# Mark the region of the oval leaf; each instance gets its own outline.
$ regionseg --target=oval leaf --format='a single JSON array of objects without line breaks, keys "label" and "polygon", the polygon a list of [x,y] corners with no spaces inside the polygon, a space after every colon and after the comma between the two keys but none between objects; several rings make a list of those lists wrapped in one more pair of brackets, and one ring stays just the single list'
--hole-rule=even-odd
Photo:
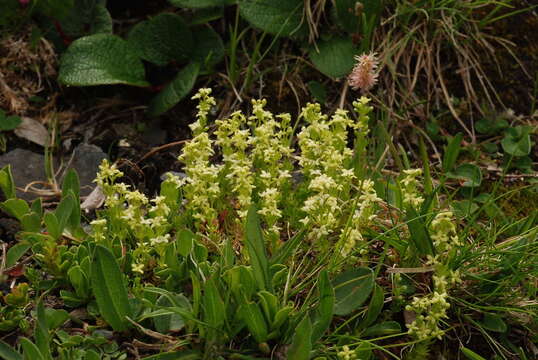
[{"label": "oval leaf", "polygon": [[369,297],[374,285],[373,273],[371,269],[363,267],[348,271],[337,276],[333,281],[333,285],[336,299],[334,309],[334,314],[339,315],[346,315],[357,309]]},{"label": "oval leaf", "polygon": [[171,108],[186,96],[192,90],[200,69],[200,65],[196,62],[192,62],[180,71],[172,82],[165,87],[161,92],[152,99],[148,109],[148,114],[151,116],[157,116],[165,112]]},{"label": "oval leaf", "polygon": [[84,86],[91,86],[109,84],[125,84],[137,86],[146,86],[150,85],[145,81],[145,72],[144,67],[139,57],[136,52],[128,42],[116,36],[107,34],[98,34],[81,38],[73,42],[62,57],[60,66],[59,79],[60,82],[67,85]]},{"label": "oval leaf", "polygon": [[188,59],[194,48],[194,43],[192,33],[180,16],[172,13],[162,13],[151,19],[140,23],[133,27],[128,36],[128,41],[138,53],[141,58],[157,65],[165,65],[172,61],[184,61]]},{"label": "oval leaf", "polygon": [[480,186],[482,179],[482,174],[480,169],[475,165],[468,163],[458,166],[455,170],[448,172],[447,177],[460,180],[463,180],[462,187],[476,187]]},{"label": "oval leaf", "polygon": [[130,315],[131,311],[126,288],[122,278],[122,272],[114,256],[111,251],[101,245],[97,245],[95,251],[95,255],[92,263],[91,274],[92,287],[100,312],[103,317],[112,327],[115,331],[123,331],[127,329],[126,316]]},{"label": "oval leaf", "polygon": [[295,35],[299,36],[305,33],[305,23],[303,20],[304,4],[304,0],[240,0],[239,5],[240,13],[242,17],[254,26],[269,33],[282,36],[286,36]]},{"label": "oval leaf", "polygon": [[355,62],[354,57],[357,53],[357,50],[353,43],[351,38],[347,37],[343,37],[341,38],[332,38],[328,40],[318,42],[317,47],[312,47],[309,53],[310,59],[317,69],[327,76],[335,78],[341,77],[347,75],[352,69]]},{"label": "oval leaf", "polygon": [[210,26],[202,26],[194,28],[193,33],[194,41],[196,45],[193,50],[191,57],[193,60],[202,64],[203,71],[209,71],[224,58],[225,49],[221,38]]}]

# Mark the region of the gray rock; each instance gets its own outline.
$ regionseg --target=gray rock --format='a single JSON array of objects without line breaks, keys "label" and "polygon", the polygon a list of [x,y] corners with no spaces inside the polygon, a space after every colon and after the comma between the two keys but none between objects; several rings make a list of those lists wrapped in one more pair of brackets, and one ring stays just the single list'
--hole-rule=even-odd
[{"label": "gray rock", "polygon": [[[46,181],[45,166],[45,160],[44,155],[39,154],[23,149],[15,149],[5,154],[0,156],[0,169],[7,165],[11,165],[14,181],[18,188],[23,188],[32,182],[41,181]],[[93,189],[95,185],[93,181],[98,170],[98,167],[102,160],[108,156],[98,147],[94,145],[82,144],[75,148],[72,155],[63,161],[67,169],[74,168],[77,172],[80,180],[81,188],[80,196],[87,196]],[[31,193],[27,193],[17,190],[17,196],[28,201],[35,199],[38,195]],[[61,184],[65,171],[63,171],[57,180],[58,184]],[[59,162],[55,159],[54,164],[55,171],[59,166]]]}]

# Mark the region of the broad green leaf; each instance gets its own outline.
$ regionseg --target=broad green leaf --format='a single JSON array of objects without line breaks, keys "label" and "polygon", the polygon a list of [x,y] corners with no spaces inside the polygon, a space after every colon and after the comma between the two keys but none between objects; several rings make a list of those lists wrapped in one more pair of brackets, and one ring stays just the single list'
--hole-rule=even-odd
[{"label": "broad green leaf", "polygon": [[312,330],[312,338],[311,340],[313,344],[319,340],[330,326],[332,319],[334,310],[335,296],[335,291],[329,279],[327,270],[321,270],[318,280],[319,298],[319,303],[315,312],[315,318]]},{"label": "broad green leaf", "polygon": [[106,7],[106,0],[74,0],[74,4],[68,16],[65,17],[60,23],[63,33],[73,39],[88,35],[100,34],[102,33],[111,34],[113,29],[112,19]]},{"label": "broad green leaf", "polygon": [[[154,317],[153,320],[156,330],[161,333],[166,333],[172,331],[178,331],[182,329],[185,325],[184,319],[178,314],[171,314],[169,315],[163,315]],[[185,302],[188,304],[188,300],[182,296],[174,295],[175,299],[171,299],[169,296],[161,295],[157,301],[156,300],[156,305],[166,307],[172,307]]]},{"label": "broad green leaf", "polygon": [[309,52],[309,56],[312,62],[319,71],[328,76],[334,78],[342,77],[348,75],[352,70],[355,63],[354,57],[357,53],[357,50],[350,37],[333,37],[332,39],[319,41],[316,46],[312,46]]},{"label": "broad green leaf", "polygon": [[20,339],[20,343],[22,347],[23,351],[23,359],[26,360],[46,360],[44,356],[41,353],[38,347],[28,339],[24,337],[23,337],[21,338]]},{"label": "broad green leaf", "polygon": [[461,142],[464,136],[459,132],[457,135],[450,139],[450,140],[445,148],[445,150],[442,163],[444,172],[451,171],[454,166],[461,150]]},{"label": "broad green leaf", "polygon": [[97,245],[95,249],[95,255],[92,264],[91,279],[92,287],[100,312],[103,317],[112,327],[115,331],[123,331],[127,329],[126,316],[130,316],[131,311],[127,291],[122,276],[122,272],[114,256],[111,251],[101,245]]},{"label": "broad green leaf", "polygon": [[41,224],[41,219],[39,215],[34,212],[31,212],[24,215],[23,216],[20,221],[23,231],[32,232],[37,232],[40,230]]},{"label": "broad green leaf", "polygon": [[289,348],[287,352],[287,360],[310,360],[310,353],[312,349],[312,344],[311,340],[312,334],[312,325],[309,316],[305,316],[296,328],[292,339],[292,343]]},{"label": "broad green leaf", "polygon": [[243,265],[239,265],[227,270],[224,274],[224,278],[227,283],[229,288],[236,299],[238,301],[245,299],[249,301],[256,291],[257,287],[256,281],[254,278],[252,268]]},{"label": "broad green leaf", "polygon": [[185,22],[179,15],[171,13],[162,13],[149,20],[138,23],[130,32],[128,36],[128,41],[137,52],[141,58],[157,65],[165,65],[173,61],[183,61],[188,60],[195,47],[200,46],[200,44],[193,41],[193,35]]},{"label": "broad green leaf", "polygon": [[62,186],[62,198],[67,197],[70,193],[73,198],[73,206],[70,217],[67,222],[67,225],[70,230],[74,230],[80,226],[81,213],[80,204],[80,183],[78,175],[74,169],[70,169],[64,178]]},{"label": "broad green leaf", "polygon": [[365,337],[376,336],[382,336],[399,333],[401,332],[401,327],[399,323],[395,321],[386,321],[381,323],[373,325],[365,330],[361,335]]},{"label": "broad green leaf", "polygon": [[[60,230],[62,233],[71,218],[73,210],[76,208],[76,201],[71,191],[67,196],[63,197],[62,198],[54,213],[58,221],[60,228]],[[80,213],[76,214],[80,216]]]},{"label": "broad green leaf", "polygon": [[268,331],[267,324],[262,312],[257,304],[252,303],[241,304],[238,310],[238,316],[243,320],[251,334],[254,338],[257,343],[262,343],[267,341]]},{"label": "broad green leaf", "polygon": [[56,215],[54,213],[48,212],[44,215],[43,219],[49,235],[56,240],[59,239],[62,234],[62,229]]},{"label": "broad green leaf", "polygon": [[473,351],[469,349],[462,346],[461,349],[461,351],[468,359],[473,360],[486,360],[486,359]]},{"label": "broad green leaf", "polygon": [[180,255],[184,257],[187,257],[190,253],[193,247],[194,240],[195,238],[195,234],[191,231],[187,229],[183,229],[178,233],[176,242],[177,244],[177,250]]},{"label": "broad green leaf", "polygon": [[89,296],[89,280],[86,273],[82,269],[79,265],[75,265],[70,268],[67,273],[68,278],[72,285],[75,290],[76,295],[81,298],[85,298]]},{"label": "broad green leaf", "polygon": [[195,45],[191,54],[191,59],[201,64],[203,72],[210,72],[214,66],[220,62],[221,62],[224,57],[225,52],[224,45],[220,36],[209,26],[200,26],[193,28],[193,36]]},{"label": "broad green leaf", "polygon": [[311,81],[307,83],[307,85],[308,89],[313,98],[322,105],[326,104],[327,98],[327,93],[326,89],[324,85],[317,81]]},{"label": "broad green leaf", "polygon": [[56,19],[61,20],[69,16],[74,6],[74,0],[65,0],[61,1],[55,0],[41,0],[35,2],[35,11],[40,14],[44,15],[48,17]]},{"label": "broad green leaf", "polygon": [[278,299],[275,295],[267,291],[263,290],[257,294],[260,301],[259,305],[263,311],[265,318],[270,325],[272,323],[277,312],[279,310]]},{"label": "broad green leaf", "polygon": [[223,17],[225,13],[223,7],[210,7],[208,8],[199,9],[193,13],[189,20],[189,26],[193,26],[197,25],[206,24],[212,21],[219,19]]},{"label": "broad green leaf", "polygon": [[246,248],[256,281],[260,290],[270,289],[269,264],[266,252],[264,240],[256,205],[252,204],[248,210],[246,222],[246,233],[245,242]]},{"label": "broad green leaf", "polygon": [[304,18],[304,0],[239,0],[239,7],[241,16],[254,26],[270,34],[282,36],[292,36],[290,35],[300,36],[305,33],[306,25]]},{"label": "broad green leaf", "polygon": [[235,3],[237,0],[168,0],[170,4],[178,7],[195,8],[217,7],[230,5]]},{"label": "broad green leaf", "polygon": [[515,156],[525,156],[530,154],[532,146],[532,143],[530,138],[530,134],[533,128],[529,126],[517,126],[515,127],[506,129],[504,137],[501,142],[502,147],[505,152],[510,155]]},{"label": "broad green leaf", "polygon": [[214,278],[211,278],[206,281],[204,288],[203,300],[204,316],[204,321],[209,324],[210,328],[217,329],[224,323],[225,319],[225,306],[224,302],[221,297]]},{"label": "broad green leaf", "polygon": [[473,164],[467,163],[460,165],[452,171],[448,172],[447,177],[460,180],[463,180],[462,187],[477,187],[481,185],[482,179],[482,174],[480,168]]},{"label": "broad green leaf", "polygon": [[383,8],[382,4],[382,0],[363,0],[359,2],[355,0],[337,0],[335,3],[336,19],[339,26],[346,31],[352,33],[360,30],[359,26],[361,21],[362,15],[365,15],[368,19],[379,16],[380,13]]},{"label": "broad green leaf", "polygon": [[143,64],[136,52],[128,42],[115,35],[105,34],[97,34],[81,38],[73,42],[61,58],[60,69],[58,78],[60,82],[67,85],[82,86],[90,86],[110,84],[125,84],[137,86],[146,86],[150,85],[145,81],[145,72]]},{"label": "broad green leaf", "polygon": [[70,318],[69,313],[65,310],[61,309],[45,308],[44,311],[45,316],[48,328],[51,330],[53,330],[58,328],[66,322]]},{"label": "broad green leaf", "polygon": [[480,322],[483,327],[488,330],[501,333],[506,333],[508,329],[507,325],[500,316],[492,314],[486,313],[485,313],[483,318],[481,322]]},{"label": "broad green leaf", "polygon": [[451,205],[455,215],[460,218],[464,218],[469,216],[477,211],[480,207],[474,202],[470,200],[466,199],[458,201],[453,201]]},{"label": "broad green leaf", "polygon": [[0,358],[4,359],[5,360],[23,360],[23,357],[18,353],[9,345],[3,341],[0,340]]},{"label": "broad green leaf", "polygon": [[20,125],[22,121],[20,117],[16,116],[5,116],[5,112],[4,111],[0,109],[0,131],[8,131],[13,130],[18,126]]},{"label": "broad green leaf", "polygon": [[84,356],[84,360],[101,360],[101,358],[100,354],[99,354],[93,350],[87,350]]},{"label": "broad green leaf", "polygon": [[5,198],[7,199],[11,199],[16,197],[16,188],[14,183],[10,165],[6,166],[0,170],[0,188],[4,194]]},{"label": "broad green leaf", "polygon": [[6,261],[5,265],[7,269],[8,268],[13,266],[17,264],[18,260],[31,248],[31,244],[27,242],[23,241],[16,244],[9,248],[8,252],[7,250]]},{"label": "broad green leaf", "polygon": [[374,284],[373,273],[371,269],[364,267],[360,267],[343,273],[337,276],[332,282],[335,293],[335,298],[334,315],[347,315],[359,308],[369,296],[373,288]]},{"label": "broad green leaf", "polygon": [[152,99],[149,105],[148,112],[149,116],[157,116],[167,111],[189,94],[193,87],[200,70],[200,64],[196,62],[191,62],[181,70],[171,82],[157,95]]},{"label": "broad green leaf", "polygon": [[289,318],[293,310],[292,306],[289,305],[282,308],[277,312],[271,325],[271,330],[278,330]]},{"label": "broad green leaf", "polygon": [[12,198],[7,200],[0,204],[0,208],[10,215],[16,218],[17,220],[22,221],[23,216],[30,212],[30,208],[27,203],[27,202],[21,199]]}]

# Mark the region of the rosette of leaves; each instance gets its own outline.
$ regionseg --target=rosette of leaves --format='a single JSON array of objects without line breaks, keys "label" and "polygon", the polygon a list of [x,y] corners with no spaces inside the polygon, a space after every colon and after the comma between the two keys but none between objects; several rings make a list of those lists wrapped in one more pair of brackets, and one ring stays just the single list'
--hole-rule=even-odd
[{"label": "rosette of leaves", "polygon": [[[221,61],[224,55],[224,46],[221,38],[210,26],[189,24],[179,15],[172,13],[163,13],[136,24],[130,31],[125,39],[105,31],[99,31],[79,38],[73,42],[62,56],[60,67],[59,80],[63,84],[77,86],[87,86],[121,84],[144,87],[151,86],[146,79],[146,68],[144,63],[150,63],[157,67],[181,67],[171,81],[150,101],[148,112],[151,116],[157,116],[167,111],[190,93],[199,75],[210,73],[213,67]],[[94,20],[103,23],[103,17],[95,16]],[[95,10],[95,14],[99,15],[99,10]],[[96,25],[96,29],[105,29]],[[76,28],[73,23],[70,28]],[[101,4],[100,0],[95,4]]]}]

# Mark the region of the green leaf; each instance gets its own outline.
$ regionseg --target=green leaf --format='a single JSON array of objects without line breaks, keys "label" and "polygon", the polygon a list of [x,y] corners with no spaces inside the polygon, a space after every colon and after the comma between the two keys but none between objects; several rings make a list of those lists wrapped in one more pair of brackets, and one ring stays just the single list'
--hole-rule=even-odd
[{"label": "green leaf", "polygon": [[462,346],[461,349],[461,351],[468,359],[473,360],[486,360],[485,358],[479,355],[473,351],[469,349]]},{"label": "green leaf", "polygon": [[339,315],[346,315],[357,309],[369,297],[374,285],[373,273],[371,269],[364,267],[361,267],[345,272],[337,276],[333,281],[333,285],[335,292],[335,299],[334,314]]},{"label": "green leaf", "polygon": [[434,255],[434,248],[433,243],[429,234],[428,229],[425,223],[425,218],[418,213],[416,209],[409,205],[406,209],[406,220],[410,234],[409,242],[412,244],[419,255]]},{"label": "green leaf", "polygon": [[264,31],[274,35],[285,36],[292,36],[290,35],[300,36],[306,33],[306,24],[303,17],[304,9],[304,0],[239,0],[239,7],[241,16],[254,26]]},{"label": "green leaf", "polygon": [[55,240],[59,239],[62,234],[62,229],[56,215],[53,213],[49,212],[45,213],[45,214],[43,219],[49,235],[53,237]]},{"label": "green leaf", "polygon": [[265,290],[270,288],[269,263],[267,257],[264,240],[256,205],[252,204],[248,210],[246,222],[246,237],[245,239],[246,247],[255,278],[257,282],[259,289]]},{"label": "green leaf", "polygon": [[479,210],[479,206],[474,202],[470,200],[466,199],[458,201],[453,201],[451,205],[455,215],[460,218],[465,218],[469,216]]},{"label": "green leaf", "polygon": [[90,86],[110,84],[125,84],[137,86],[146,86],[150,85],[145,81],[145,72],[144,67],[139,57],[136,52],[129,43],[117,36],[106,34],[97,34],[78,39],[72,43],[62,57],[58,79],[62,83],[67,85],[82,86]]},{"label": "green leaf", "polygon": [[68,278],[72,285],[75,290],[76,295],[82,299],[86,298],[90,295],[89,292],[89,280],[86,274],[79,265],[75,265],[70,268],[67,273]]},{"label": "green leaf", "polygon": [[7,250],[6,261],[5,265],[7,269],[8,268],[13,266],[17,264],[18,260],[31,248],[31,244],[27,242],[23,241],[16,244],[9,248],[8,252]]},{"label": "green leaf", "polygon": [[381,312],[383,308],[384,302],[384,294],[383,289],[380,285],[375,284],[374,290],[367,309],[366,315],[359,325],[359,327],[363,329],[373,324]]},{"label": "green leaf", "polygon": [[3,341],[0,340],[0,358],[4,359],[5,360],[23,360],[23,357],[18,353],[9,345]]},{"label": "green leaf", "polygon": [[[357,32],[360,30],[359,26],[361,22],[361,15],[364,14],[368,19],[379,16],[380,13],[383,8],[381,0],[364,0],[359,2],[355,0],[337,0],[335,3],[337,22],[340,27],[346,31],[352,33]],[[361,8],[357,8],[358,4],[360,4]]]},{"label": "green leaf", "polygon": [[459,132],[457,135],[450,139],[445,149],[442,163],[444,172],[451,171],[454,166],[461,150],[461,142],[464,136]]},{"label": "green leaf", "polygon": [[122,276],[122,272],[114,256],[111,251],[101,245],[97,245],[95,249],[95,255],[93,259],[91,271],[91,279],[92,287],[100,312],[103,317],[112,327],[116,331],[123,331],[127,329],[126,317],[130,315],[131,311],[127,291]]},{"label": "green leaf", "polygon": [[0,170],[0,188],[4,194],[5,198],[7,199],[11,199],[16,197],[16,188],[14,183],[10,165],[6,166]]},{"label": "green leaf", "polygon": [[191,231],[187,229],[183,229],[178,233],[177,238],[177,250],[180,255],[184,257],[187,257],[190,253],[193,247],[193,244],[195,240],[195,234]]},{"label": "green leaf", "polygon": [[365,330],[361,335],[365,337],[376,336],[382,336],[399,333],[401,332],[401,327],[399,323],[395,321],[387,321],[374,325]]},{"label": "green leaf", "polygon": [[270,262],[271,265],[280,264],[284,264],[290,256],[294,253],[297,248],[301,243],[307,233],[308,232],[304,229],[296,234],[290,239],[285,242],[284,245],[279,248],[276,253],[271,257]]},{"label": "green leaf", "polygon": [[10,215],[16,218],[17,220],[22,221],[22,217],[30,212],[30,208],[27,203],[27,202],[21,199],[11,198],[0,204],[0,208]]},{"label": "green leaf", "polygon": [[312,349],[312,344],[311,340],[312,334],[312,325],[309,317],[305,316],[296,328],[292,339],[292,343],[289,348],[287,352],[287,360],[306,360],[310,359],[310,353]]},{"label": "green leaf", "polygon": [[38,347],[28,339],[24,337],[23,337],[21,338],[20,339],[20,343],[22,347],[23,351],[23,359],[26,360],[45,360],[44,356],[41,353]]},{"label": "green leaf", "polygon": [[80,183],[79,178],[77,173],[74,169],[70,169],[64,178],[62,186],[62,198],[64,198],[71,194],[73,198],[73,207],[71,213],[67,222],[67,225],[70,230],[74,230],[80,226],[81,213],[80,204]]},{"label": "green leaf", "polygon": [[507,325],[500,316],[488,313],[485,313],[483,318],[481,322],[481,324],[485,329],[496,332],[502,333],[506,333],[508,329]]},{"label": "green leaf", "polygon": [[144,360],[195,360],[202,359],[201,355],[196,351],[184,350],[179,351],[170,352],[153,355],[147,357],[141,358]]},{"label": "green leaf", "polygon": [[101,33],[110,34],[112,33],[113,29],[112,19],[106,7],[106,0],[75,0],[69,15],[59,22],[64,34],[71,38],[77,38],[88,35],[101,34]]},{"label": "green leaf", "polygon": [[268,331],[267,324],[261,311],[258,305],[254,303],[247,303],[239,306],[238,315],[244,322],[257,343],[262,343],[266,341],[268,336]]},{"label": "green leaf", "polygon": [[462,185],[464,187],[477,187],[481,185],[482,179],[482,174],[480,168],[473,164],[466,163],[459,166],[452,171],[448,172],[447,177],[464,181]]},{"label": "green leaf", "polygon": [[32,212],[25,214],[21,219],[21,226],[23,230],[23,231],[30,232],[39,232],[41,225],[41,219],[39,215],[32,211]]},{"label": "green leaf", "polygon": [[[71,217],[72,213],[76,206],[74,195],[70,192],[67,196],[63,197],[56,209],[54,213],[58,221],[60,229],[62,233]],[[80,216],[80,213],[76,214]]]},{"label": "green leaf", "polygon": [[515,127],[506,129],[504,137],[501,142],[502,147],[505,152],[510,155],[519,157],[529,155],[532,147],[532,143],[530,138],[530,134],[533,128],[529,126],[517,126]]},{"label": "green leaf", "polygon": [[52,356],[50,348],[51,335],[49,332],[49,328],[45,312],[45,309],[41,299],[38,301],[37,308],[37,321],[34,333],[35,333],[35,338],[36,344],[39,350],[45,359],[52,360]]},{"label": "green leaf", "polygon": [[318,288],[320,293],[318,306],[316,307],[315,318],[313,325],[311,342],[314,343],[319,340],[331,324],[334,310],[335,294],[334,288],[330,282],[327,270],[321,270],[318,280]]},{"label": "green leaf", "polygon": [[0,109],[0,131],[9,131],[13,130],[20,125],[22,121],[20,117],[16,116],[5,116],[5,112],[4,111]]},{"label": "green leaf", "polygon": [[211,328],[216,329],[220,328],[224,324],[225,318],[225,305],[220,295],[220,293],[215,282],[214,278],[211,278],[206,281],[204,289],[203,301],[204,315],[204,320]]},{"label": "green leaf", "polygon": [[357,50],[350,37],[333,37],[332,39],[319,41],[316,45],[310,48],[309,55],[311,60],[317,69],[327,76],[334,78],[337,78],[345,76],[350,73],[355,63],[354,57],[357,53]]},{"label": "green leaf", "polygon": [[179,7],[196,8],[217,7],[230,5],[236,2],[235,0],[168,0],[170,4]]},{"label": "green leaf", "polygon": [[323,105],[326,103],[327,99],[327,93],[326,89],[324,85],[317,81],[311,81],[307,83],[307,85],[308,89],[313,98],[318,102]]},{"label": "green leaf", "polygon": [[172,81],[157,95],[152,99],[149,105],[148,112],[149,116],[157,116],[167,111],[189,94],[193,87],[200,70],[200,64],[196,62],[191,62],[180,71]]},{"label": "green leaf", "polygon": [[35,9],[37,13],[44,15],[48,17],[61,20],[69,16],[74,6],[74,0],[66,0],[62,1],[54,0],[41,0],[32,3],[32,5],[35,4],[36,8]]},{"label": "green leaf", "polygon": [[[153,320],[156,330],[161,333],[166,333],[172,331],[179,331],[185,326],[185,322],[183,318],[178,314],[171,314],[169,315],[162,315],[154,317]],[[173,298],[171,300],[170,296],[161,295],[156,302],[156,305],[166,307],[171,307],[178,306],[180,303],[182,308],[188,309],[190,305],[187,299],[182,295],[173,295]]]},{"label": "green leaf", "polygon": [[194,42],[196,45],[193,50],[191,56],[192,60],[202,64],[202,72],[210,72],[214,66],[221,62],[224,57],[225,52],[224,45],[220,36],[209,26],[200,26],[193,29]]},{"label": "green leaf", "polygon": [[189,59],[194,48],[201,44],[193,42],[193,35],[185,22],[179,15],[171,13],[161,13],[153,18],[139,23],[133,27],[128,36],[128,41],[137,52],[141,58],[157,65],[165,65],[173,61],[184,61]]}]

